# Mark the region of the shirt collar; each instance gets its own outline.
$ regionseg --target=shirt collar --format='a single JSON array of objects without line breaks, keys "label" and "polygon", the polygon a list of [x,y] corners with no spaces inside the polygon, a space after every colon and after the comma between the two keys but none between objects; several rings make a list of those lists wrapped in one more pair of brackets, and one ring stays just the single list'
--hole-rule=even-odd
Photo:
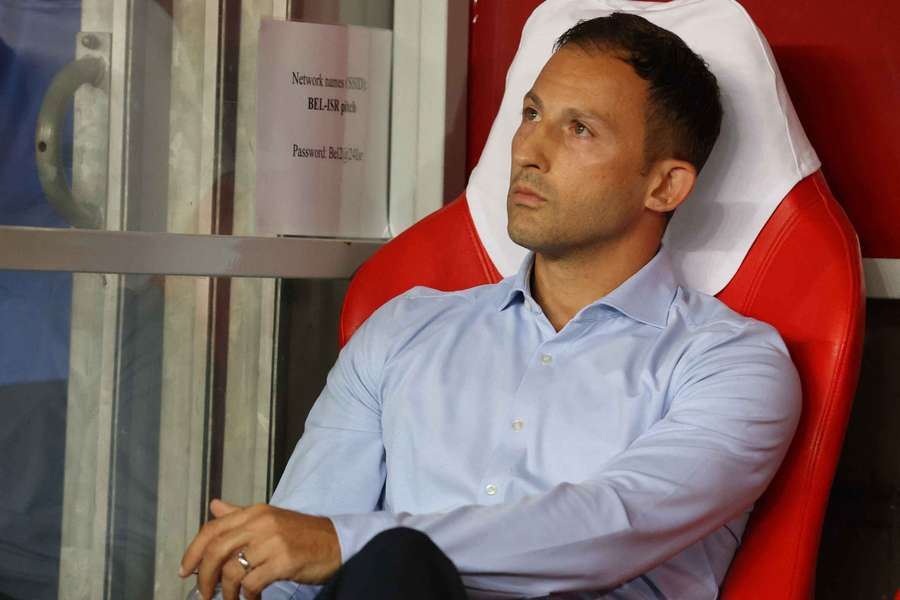
[{"label": "shirt collar", "polygon": [[[583,308],[575,318],[596,314],[601,306],[610,307],[635,320],[661,328],[666,325],[668,312],[678,287],[671,258],[665,246],[661,246],[656,255],[638,271],[608,294]],[[534,302],[530,290],[530,281],[534,258],[534,252],[529,252],[523,261],[517,273],[508,279],[508,289],[498,307],[501,312],[517,301],[527,301]]]},{"label": "shirt collar", "polygon": [[530,277],[534,259],[534,253],[529,251],[523,260],[517,272],[513,275],[504,281],[507,285],[506,293],[503,296],[502,300],[498,306],[498,311],[503,311],[515,302],[523,301],[526,299],[531,299],[530,288]]}]

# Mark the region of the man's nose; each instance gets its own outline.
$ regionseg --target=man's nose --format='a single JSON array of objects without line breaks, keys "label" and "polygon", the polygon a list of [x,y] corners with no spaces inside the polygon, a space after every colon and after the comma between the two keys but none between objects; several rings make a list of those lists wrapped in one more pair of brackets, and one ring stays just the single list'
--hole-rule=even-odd
[{"label": "man's nose", "polygon": [[535,169],[541,172],[548,172],[550,164],[550,135],[544,123],[537,123],[530,127],[520,127],[513,140],[512,149],[512,160],[514,165],[520,169],[529,168]]}]

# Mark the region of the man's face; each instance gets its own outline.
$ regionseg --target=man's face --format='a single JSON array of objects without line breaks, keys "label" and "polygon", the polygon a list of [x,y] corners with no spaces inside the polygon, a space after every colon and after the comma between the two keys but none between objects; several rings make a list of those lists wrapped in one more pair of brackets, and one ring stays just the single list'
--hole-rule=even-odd
[{"label": "man's face", "polygon": [[586,52],[577,47],[565,47],[556,52],[547,63],[523,103],[522,121],[512,141],[511,183],[507,201],[509,235],[517,244],[549,256],[561,256],[607,244],[627,236],[643,214],[648,179],[642,173],[644,166],[645,109],[648,97],[648,84],[635,73],[630,65],[606,53]]}]

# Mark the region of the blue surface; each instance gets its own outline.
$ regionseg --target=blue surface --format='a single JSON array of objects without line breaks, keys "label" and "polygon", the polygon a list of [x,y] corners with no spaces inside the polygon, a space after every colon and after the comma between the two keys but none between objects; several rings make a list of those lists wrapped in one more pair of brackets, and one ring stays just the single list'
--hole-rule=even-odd
[{"label": "blue surface", "polygon": [[[66,225],[49,206],[39,184],[33,144],[37,116],[43,96],[54,75],[73,59],[77,33],[80,27],[80,2],[69,0],[0,0],[0,153],[0,225],[62,227]],[[67,379],[68,370],[69,317],[71,302],[71,275],[63,273],[18,273],[2,272],[0,276],[0,385]],[[71,132],[64,137],[64,156],[71,156]]]},{"label": "blue surface", "polygon": [[[0,500],[0,595],[17,599],[41,600],[57,598],[62,505],[72,276],[67,273],[0,272],[0,468],[0,479],[4,482]],[[43,96],[53,76],[74,58],[76,35],[80,28],[80,1],[65,0],[0,0],[0,199],[0,225],[62,227],[66,225],[49,206],[38,182],[33,143],[37,116]],[[71,163],[71,131],[64,133],[63,156]]]}]

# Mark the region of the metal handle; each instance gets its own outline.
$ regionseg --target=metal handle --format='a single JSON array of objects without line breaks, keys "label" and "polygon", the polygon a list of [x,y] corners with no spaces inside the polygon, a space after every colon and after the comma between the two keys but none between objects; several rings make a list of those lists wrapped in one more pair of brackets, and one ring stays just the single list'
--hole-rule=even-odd
[{"label": "metal handle", "polygon": [[65,116],[71,99],[79,87],[86,84],[100,88],[106,72],[106,64],[102,59],[95,57],[84,57],[67,65],[55,76],[44,98],[38,115],[35,142],[35,151],[39,180],[50,204],[63,219],[73,226],[79,228],[98,229],[103,226],[103,217],[99,208],[78,201],[74,196],[62,163],[62,135]]}]

